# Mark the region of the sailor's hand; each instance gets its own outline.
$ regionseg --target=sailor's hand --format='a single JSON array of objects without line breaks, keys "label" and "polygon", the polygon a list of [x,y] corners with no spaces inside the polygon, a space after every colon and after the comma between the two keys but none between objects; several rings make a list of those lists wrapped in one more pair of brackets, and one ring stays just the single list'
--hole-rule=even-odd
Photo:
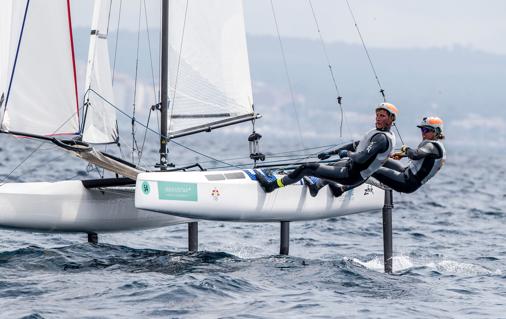
[{"label": "sailor's hand", "polygon": [[331,156],[330,152],[324,152],[320,153],[317,155],[318,159],[323,160],[330,158]]},{"label": "sailor's hand", "polygon": [[349,157],[349,152],[346,150],[340,150],[338,153],[339,157],[342,158]]},{"label": "sailor's hand", "polygon": [[409,147],[406,145],[402,145],[401,149],[400,150],[401,153],[405,154],[407,151]]},{"label": "sailor's hand", "polygon": [[395,160],[399,160],[405,156],[405,153],[400,152],[396,152],[391,155],[390,156],[391,158]]}]

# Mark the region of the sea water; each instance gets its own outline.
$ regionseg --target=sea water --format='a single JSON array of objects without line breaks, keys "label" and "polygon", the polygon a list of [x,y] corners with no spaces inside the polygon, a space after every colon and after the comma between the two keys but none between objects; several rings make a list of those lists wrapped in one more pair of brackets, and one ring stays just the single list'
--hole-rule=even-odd
[{"label": "sea water", "polygon": [[[393,213],[394,274],[383,273],[382,212],[354,215],[324,220],[290,223],[290,256],[279,256],[279,224],[199,222],[199,252],[187,253],[187,227],[183,225],[129,233],[99,234],[99,244],[87,244],[85,234],[62,234],[34,233],[0,230],[0,318],[428,318],[506,318],[506,155],[488,156],[486,160],[471,151],[451,153],[442,172],[413,195],[394,193],[395,207]],[[11,176],[10,180],[42,180],[50,178],[69,178],[73,176],[84,177],[88,174],[82,163],[77,164],[67,157],[55,154],[45,157],[46,161],[59,162],[55,170],[42,169],[47,163],[31,159]],[[26,148],[3,144],[1,152],[4,160],[0,165],[3,174],[8,173],[34,149],[33,145]]]}]

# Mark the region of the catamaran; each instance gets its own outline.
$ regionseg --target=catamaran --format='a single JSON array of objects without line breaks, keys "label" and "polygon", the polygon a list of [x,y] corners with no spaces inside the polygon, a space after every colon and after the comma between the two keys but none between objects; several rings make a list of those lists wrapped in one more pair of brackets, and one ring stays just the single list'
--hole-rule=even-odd
[{"label": "catamaran", "polygon": [[[177,138],[258,119],[260,115],[254,111],[242,2],[237,0],[218,0],[194,1],[182,0],[162,1],[161,92],[158,106],[161,115],[160,142],[160,160],[156,170],[151,171],[96,149],[93,145],[118,142],[118,133],[107,42],[106,25],[109,1],[96,0],[91,34],[86,82],[86,103],[79,105],[69,0],[50,1],[28,0],[24,1],[3,1],[1,15],[0,93],[2,97],[0,107],[1,133],[45,140],[92,164],[115,173],[122,178],[32,183],[7,183],[0,186],[0,226],[29,230],[91,232],[122,231],[164,226],[189,221],[182,218],[230,221],[263,222],[311,220],[379,210],[383,205],[384,191],[367,183],[336,199],[329,191],[323,191],[313,198],[302,183],[291,185],[266,195],[256,181],[255,173],[249,169],[237,169],[213,171],[177,171],[168,167],[167,145]],[[251,153],[253,160],[263,159],[263,154]],[[258,142],[254,131],[250,143]]]}]

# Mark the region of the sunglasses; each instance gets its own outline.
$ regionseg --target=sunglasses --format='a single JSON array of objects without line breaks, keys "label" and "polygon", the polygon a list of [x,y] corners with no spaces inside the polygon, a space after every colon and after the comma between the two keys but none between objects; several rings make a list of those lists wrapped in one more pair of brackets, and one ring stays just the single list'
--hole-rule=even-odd
[{"label": "sunglasses", "polygon": [[433,132],[434,130],[430,128],[426,127],[421,127],[422,134],[423,132],[424,134],[429,132]]}]

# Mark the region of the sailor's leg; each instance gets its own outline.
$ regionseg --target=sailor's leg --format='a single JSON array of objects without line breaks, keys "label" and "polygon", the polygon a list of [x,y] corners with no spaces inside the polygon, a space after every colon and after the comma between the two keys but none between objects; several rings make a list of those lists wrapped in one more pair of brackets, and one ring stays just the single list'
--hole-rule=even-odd
[{"label": "sailor's leg", "polygon": [[258,171],[255,171],[258,181],[265,192],[272,192],[274,189],[295,183],[301,179],[305,176],[316,176],[314,177],[332,176],[333,169],[326,166],[321,165],[317,163],[309,163],[301,165],[294,170],[290,173],[282,178],[270,181]]},{"label": "sailor's leg", "polygon": [[380,167],[372,176],[380,182],[398,192],[408,193],[412,193],[421,186],[419,183],[415,183],[409,180],[408,176],[405,173],[397,171],[396,170],[383,167]]},{"label": "sailor's leg", "polygon": [[257,180],[262,188],[266,193],[272,192],[275,189],[282,186],[277,182],[281,180],[279,179],[269,181],[262,173],[256,170],[254,170]]},{"label": "sailor's leg", "polygon": [[383,166],[383,167],[391,169],[399,172],[403,172],[405,168],[399,161],[391,159],[388,159]]},{"label": "sailor's leg", "polygon": [[295,169],[290,173],[282,178],[272,181],[268,181],[261,173],[257,173],[257,179],[262,187],[266,192],[270,192],[277,188],[286,186],[287,185],[295,183],[300,180],[305,176],[312,176],[348,185],[361,181],[361,177],[356,174],[354,175],[350,174],[346,161],[343,163],[338,162],[338,164],[333,166],[325,165],[321,165],[317,163],[310,163],[301,165]]},{"label": "sailor's leg", "polygon": [[316,197],[320,189],[327,185],[328,181],[316,177],[312,177],[304,176],[303,178],[304,184],[308,187],[310,194],[312,197]]},{"label": "sailor's leg", "polygon": [[323,165],[316,163],[310,163],[308,164],[304,164],[300,166],[290,173],[282,178],[281,183],[284,185],[292,184],[303,178],[305,176],[312,176],[336,182],[345,184],[349,184],[351,179],[356,179],[350,175],[348,167],[343,164],[330,166],[328,165]]}]

